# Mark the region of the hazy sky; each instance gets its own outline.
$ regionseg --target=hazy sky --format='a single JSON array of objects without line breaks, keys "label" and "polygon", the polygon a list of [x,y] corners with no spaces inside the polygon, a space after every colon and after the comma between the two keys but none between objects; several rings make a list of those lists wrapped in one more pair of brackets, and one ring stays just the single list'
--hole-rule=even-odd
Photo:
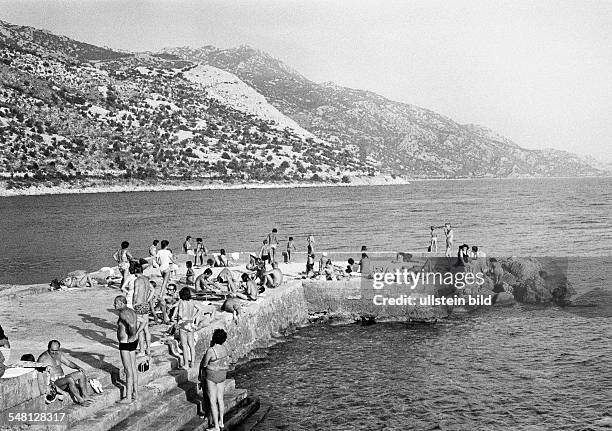
[{"label": "hazy sky", "polygon": [[94,44],[133,50],[157,50],[163,47],[214,45],[223,48],[246,44],[268,52],[316,82],[333,81],[344,86],[371,90],[395,100],[411,103],[442,113],[462,123],[475,123],[490,127],[527,148],[553,147],[612,161],[612,1],[495,1],[293,0],[202,0],[110,1],[0,0],[0,19],[11,23],[34,26]]}]

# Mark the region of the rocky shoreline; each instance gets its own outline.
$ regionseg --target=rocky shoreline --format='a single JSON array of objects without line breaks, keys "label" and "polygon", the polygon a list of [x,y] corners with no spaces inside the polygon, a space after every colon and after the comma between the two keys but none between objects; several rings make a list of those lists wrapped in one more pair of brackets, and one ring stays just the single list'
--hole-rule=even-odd
[{"label": "rocky shoreline", "polygon": [[226,183],[220,180],[204,182],[182,181],[171,181],[150,183],[142,181],[132,181],[120,183],[108,181],[94,181],[76,182],[72,184],[63,183],[58,185],[33,184],[28,186],[8,188],[8,181],[0,182],[0,197],[32,195],[80,194],[103,193],[140,192],[194,190],[223,190],[291,188],[336,187],[374,186],[387,185],[405,185],[411,183],[404,178],[385,176],[375,176],[373,177],[351,177],[351,182],[294,182],[290,183],[282,182],[232,182]]}]

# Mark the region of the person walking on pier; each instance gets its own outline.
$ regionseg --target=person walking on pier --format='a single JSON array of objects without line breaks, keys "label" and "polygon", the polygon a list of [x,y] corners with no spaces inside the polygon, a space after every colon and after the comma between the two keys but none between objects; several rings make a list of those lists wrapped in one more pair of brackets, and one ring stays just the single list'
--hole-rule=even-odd
[{"label": "person walking on pier", "polygon": [[208,395],[209,407],[209,420],[212,415],[213,428],[208,429],[218,431],[224,428],[224,424],[223,419],[225,411],[224,400],[225,381],[230,361],[230,356],[224,344],[227,338],[227,333],[222,329],[216,329],[213,334],[211,344],[200,364],[199,377],[200,384],[202,388]]}]

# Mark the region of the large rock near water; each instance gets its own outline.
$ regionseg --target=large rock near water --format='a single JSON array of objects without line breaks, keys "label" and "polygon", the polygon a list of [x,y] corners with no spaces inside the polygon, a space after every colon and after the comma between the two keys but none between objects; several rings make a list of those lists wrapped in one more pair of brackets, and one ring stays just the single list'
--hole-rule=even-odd
[{"label": "large rock near water", "polygon": [[516,301],[513,295],[513,294],[506,292],[500,292],[495,295],[494,301],[494,305],[499,306],[508,306],[516,304]]},{"label": "large rock near water", "polygon": [[[540,304],[555,303],[564,306],[574,291],[567,279],[567,259],[551,257],[533,258],[521,258],[513,257],[502,261],[502,265],[506,273],[502,279],[506,283],[512,287],[512,291],[516,300],[523,303]],[[510,291],[505,287],[503,291]]]}]

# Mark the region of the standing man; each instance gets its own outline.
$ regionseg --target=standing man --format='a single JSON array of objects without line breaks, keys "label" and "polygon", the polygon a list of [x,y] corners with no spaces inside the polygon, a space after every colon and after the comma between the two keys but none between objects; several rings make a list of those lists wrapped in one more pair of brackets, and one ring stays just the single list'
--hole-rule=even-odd
[{"label": "standing man", "polygon": [[120,400],[119,403],[128,404],[136,400],[138,395],[138,376],[136,364],[136,350],[138,343],[138,321],[136,313],[127,306],[127,299],[123,296],[117,296],[114,301],[114,309],[119,318],[117,322],[117,337],[119,344],[119,352],[126,375],[126,392],[125,397]]},{"label": "standing man", "polygon": [[[48,350],[41,354],[37,361],[49,366],[50,376],[51,383],[57,388],[58,393],[63,394],[67,391],[73,398],[76,404],[89,405],[92,401],[87,392],[88,381],[84,369],[65,357],[60,350],[60,342],[57,340],[51,340],[48,344]],[[66,375],[61,365],[78,370],[77,371]]]},{"label": "standing man", "polygon": [[268,236],[268,243],[270,247],[271,251],[271,262],[275,262],[276,261],[275,256],[276,249],[279,244],[279,242],[277,238],[277,229],[273,228],[271,233]]},{"label": "standing man", "polygon": [[454,238],[454,233],[450,223],[446,223],[444,228],[444,232],[446,239],[446,251],[445,256],[447,257],[451,257]]},{"label": "standing man", "polygon": [[133,308],[137,316],[138,325],[143,327],[139,333],[139,354],[144,354],[149,355],[150,351],[151,337],[149,329],[149,313],[152,311],[151,306],[154,294],[154,290],[148,277],[142,274],[142,267],[137,267],[135,271],[136,278],[133,283]]},{"label": "standing man", "polygon": [[157,251],[156,260],[158,265],[163,279],[162,285],[160,290],[162,293],[166,289],[171,273],[171,265],[175,265],[175,262],[171,251],[167,249],[168,244],[169,246],[169,241],[165,240],[161,240],[161,250]]}]

